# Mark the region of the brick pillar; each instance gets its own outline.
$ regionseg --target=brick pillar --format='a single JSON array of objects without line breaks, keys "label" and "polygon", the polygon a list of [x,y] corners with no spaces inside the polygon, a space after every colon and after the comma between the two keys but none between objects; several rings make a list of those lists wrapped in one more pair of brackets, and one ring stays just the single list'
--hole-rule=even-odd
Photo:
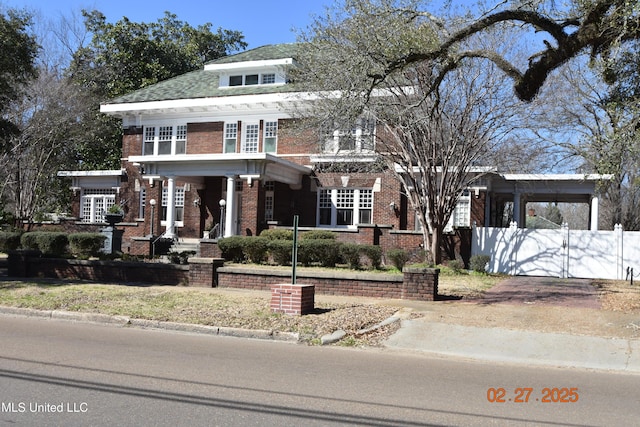
[{"label": "brick pillar", "polygon": [[189,259],[189,286],[196,287],[217,287],[217,268],[224,264],[224,260],[215,258],[197,258],[193,257]]},{"label": "brick pillar", "polygon": [[401,299],[427,301],[433,301],[436,299],[438,291],[438,285],[439,269],[433,268],[410,268],[408,267],[403,270],[404,275],[401,294]]},{"label": "brick pillar", "polygon": [[315,289],[314,285],[275,284],[271,286],[271,304],[270,302],[271,311],[275,313],[281,313],[293,315],[304,315],[313,312],[314,308],[314,301]]},{"label": "brick pillar", "polygon": [[8,277],[30,277],[30,264],[32,258],[38,258],[41,256],[41,252],[36,250],[19,250],[15,251],[9,251],[8,256]]}]

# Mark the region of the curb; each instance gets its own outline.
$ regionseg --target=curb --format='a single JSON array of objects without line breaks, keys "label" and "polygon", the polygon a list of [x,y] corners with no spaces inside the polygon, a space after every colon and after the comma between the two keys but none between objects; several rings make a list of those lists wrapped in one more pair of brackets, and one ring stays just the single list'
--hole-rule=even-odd
[{"label": "curb", "polygon": [[92,313],[82,313],[57,310],[39,310],[27,308],[8,307],[0,306],[0,315],[16,316],[71,321],[145,329],[153,329],[222,336],[290,342],[299,342],[299,333],[264,330],[257,330],[182,323],[130,318],[125,316],[116,316]]}]

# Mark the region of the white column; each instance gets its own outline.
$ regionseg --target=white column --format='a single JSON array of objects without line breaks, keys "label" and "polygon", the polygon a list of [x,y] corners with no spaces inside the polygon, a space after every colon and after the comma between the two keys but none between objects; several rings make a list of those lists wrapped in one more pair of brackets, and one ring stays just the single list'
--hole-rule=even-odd
[{"label": "white column", "polygon": [[167,177],[167,202],[166,225],[166,229],[165,236],[168,238],[176,238],[175,227],[175,177]]},{"label": "white column", "polygon": [[226,205],[225,220],[224,237],[227,237],[235,235],[234,217],[235,207],[235,177],[227,177]]},{"label": "white column", "polygon": [[597,231],[599,228],[598,220],[599,214],[599,198],[595,196],[591,197],[590,209],[590,231]]},{"label": "white column", "polygon": [[513,211],[513,222],[516,222],[518,227],[522,228],[523,226],[521,216],[521,195],[518,191],[514,193],[513,206],[514,204]]}]

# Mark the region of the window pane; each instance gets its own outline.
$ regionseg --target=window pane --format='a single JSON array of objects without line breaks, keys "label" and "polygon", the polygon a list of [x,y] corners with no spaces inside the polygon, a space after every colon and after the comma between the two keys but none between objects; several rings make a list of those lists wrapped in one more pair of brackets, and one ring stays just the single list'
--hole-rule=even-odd
[{"label": "window pane", "polygon": [[224,153],[235,153],[236,151],[237,131],[238,127],[237,123],[225,123],[225,142]]},{"label": "window pane", "polygon": [[245,78],[245,85],[257,85],[258,83],[258,75],[256,74],[254,75],[247,75]]},{"label": "window pane", "polygon": [[229,81],[229,86],[242,86],[242,84],[243,76],[241,75],[239,76],[230,76]]},{"label": "window pane", "polygon": [[145,127],[144,136],[144,144],[143,151],[144,149],[143,155],[153,155],[154,153],[155,127]]},{"label": "window pane", "polygon": [[372,223],[371,218],[371,210],[369,209],[360,209],[359,212],[359,224],[370,224]]},{"label": "window pane", "polygon": [[161,155],[171,154],[171,146],[172,130],[173,130],[171,126],[164,126],[159,128],[159,132],[158,137],[159,140],[158,145],[158,154]]},{"label": "window pane", "polygon": [[186,154],[187,125],[180,125],[176,127],[176,143],[175,154]]},{"label": "window pane", "polygon": [[353,223],[353,209],[338,209],[337,212],[337,225],[352,225]]},{"label": "window pane", "polygon": [[245,126],[245,138],[242,145],[242,153],[254,153],[258,151],[259,129],[259,124],[251,124]]},{"label": "window pane", "polygon": [[275,74],[263,74],[262,77],[262,84],[271,84],[275,83]]}]

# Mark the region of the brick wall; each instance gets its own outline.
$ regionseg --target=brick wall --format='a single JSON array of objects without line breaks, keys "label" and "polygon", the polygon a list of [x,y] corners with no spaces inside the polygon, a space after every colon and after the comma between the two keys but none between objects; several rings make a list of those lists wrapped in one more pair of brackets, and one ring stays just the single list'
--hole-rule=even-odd
[{"label": "brick wall", "polygon": [[[440,271],[436,269],[420,269],[419,273],[414,271],[409,277],[409,281],[402,275],[391,275],[371,273],[329,272],[298,273],[296,277],[296,284],[314,285],[316,293],[320,294],[365,297],[433,301],[437,294],[437,277]],[[268,291],[274,285],[291,282],[290,272],[282,270],[235,267],[222,267],[217,270],[218,278],[218,286],[225,287]]]},{"label": "brick wall", "polygon": [[315,295],[314,286],[308,285],[277,284],[271,286],[271,295],[270,308],[273,313],[281,313],[291,315],[303,315],[308,314],[314,311],[314,303]]}]

